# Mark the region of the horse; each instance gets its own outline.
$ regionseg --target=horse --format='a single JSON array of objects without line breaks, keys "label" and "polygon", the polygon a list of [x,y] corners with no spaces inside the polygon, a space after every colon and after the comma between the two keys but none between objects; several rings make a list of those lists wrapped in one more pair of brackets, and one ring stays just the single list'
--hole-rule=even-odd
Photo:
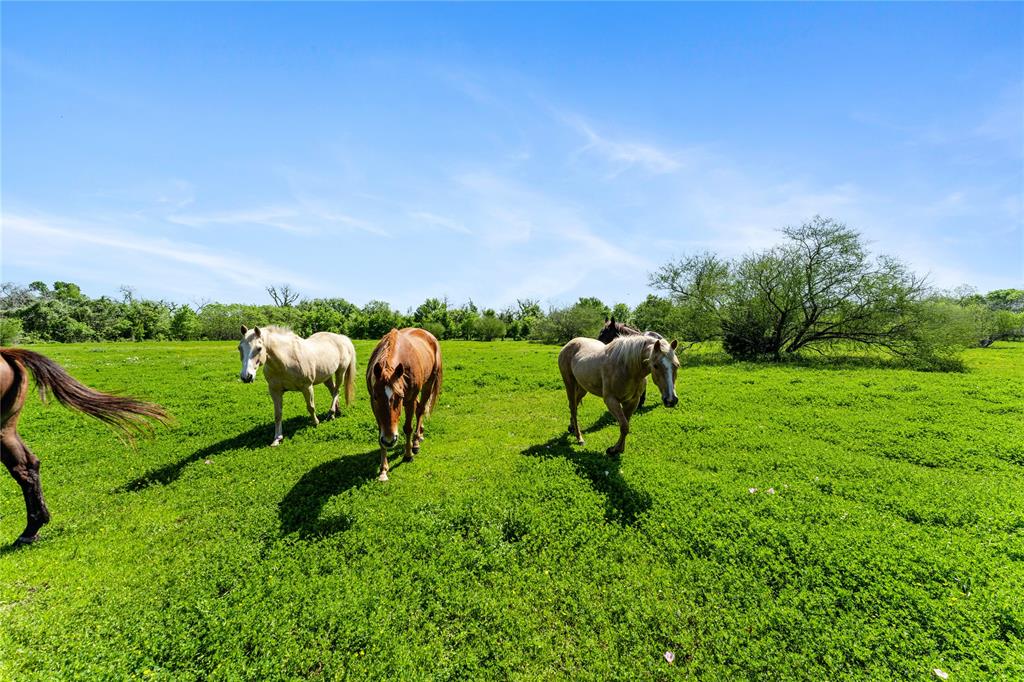
[{"label": "horse", "polygon": [[346,405],[350,405],[354,399],[354,376],[356,369],[356,356],[354,346],[347,336],[326,332],[315,333],[305,340],[288,329],[276,326],[256,327],[250,330],[242,324],[241,329],[242,338],[238,346],[241,362],[240,379],[245,383],[252,383],[260,366],[264,366],[264,374],[274,406],[275,434],[271,446],[277,446],[283,441],[282,420],[283,393],[287,391],[299,391],[303,393],[314,427],[320,423],[316,413],[313,386],[324,383],[331,392],[332,400],[328,420],[340,415],[339,394],[344,384]]},{"label": "horse", "polygon": [[[609,321],[606,317],[605,324],[596,338],[604,344],[608,344],[613,340],[621,336],[642,335],[648,336],[652,338],[660,339],[665,338],[657,333],[649,330],[642,332],[623,323],[617,323],[612,315]],[[644,405],[646,398],[646,381],[645,383],[644,390],[641,394],[637,406],[638,409]]]},{"label": "horse", "polygon": [[126,397],[108,394],[87,387],[75,380],[59,364],[40,354],[24,349],[0,348],[0,458],[22,490],[26,505],[27,525],[14,544],[29,544],[37,540],[39,529],[51,520],[50,514],[44,498],[39,473],[40,461],[22,440],[17,430],[18,421],[28,392],[29,373],[34,377],[41,399],[45,400],[47,391],[51,392],[61,404],[84,413],[119,429],[131,440],[134,435],[151,432],[151,422],[166,423],[170,418],[160,406]]},{"label": "horse", "polygon": [[[389,468],[387,452],[398,441],[397,426],[403,405],[405,409],[404,433],[406,438],[403,462],[412,461],[413,455],[418,454],[424,438],[423,419],[431,413],[441,389],[443,373],[442,357],[438,341],[431,333],[418,328],[391,329],[376,346],[368,363],[366,381],[372,407],[379,429],[379,440],[381,459],[378,481],[387,481]],[[414,414],[416,419],[415,437],[413,433],[412,422]]]},{"label": "horse", "polygon": [[677,342],[641,335],[620,337],[606,345],[595,339],[578,337],[567,343],[559,352],[558,363],[568,398],[570,414],[569,433],[575,436],[579,445],[584,444],[577,417],[577,407],[587,393],[603,397],[606,405],[619,424],[620,434],[617,443],[605,451],[609,455],[622,455],[631,417],[645,388],[647,375],[651,374],[660,390],[663,404],[667,407],[674,407],[678,402],[674,385],[679,363],[675,353]]}]

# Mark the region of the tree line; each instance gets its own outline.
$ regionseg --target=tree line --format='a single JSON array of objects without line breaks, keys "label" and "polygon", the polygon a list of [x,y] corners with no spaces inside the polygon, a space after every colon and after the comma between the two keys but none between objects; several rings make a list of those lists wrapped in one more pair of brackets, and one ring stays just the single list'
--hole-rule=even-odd
[{"label": "tree line", "polygon": [[968,287],[939,292],[895,258],[870,253],[861,234],[839,222],[818,216],[800,226],[784,228],[777,246],[730,260],[706,251],[667,262],[648,277],[655,291],[636,307],[585,297],[568,306],[543,308],[536,299],[525,299],[503,309],[479,308],[472,300],[456,305],[445,299],[431,298],[404,313],[377,299],[360,306],[341,298],[305,299],[288,285],[267,287],[273,305],[228,304],[204,301],[187,304],[137,298],[133,290],[122,286],[120,298],[90,298],[71,282],[0,284],[0,343],[50,341],[233,340],[241,325],[284,324],[303,336],[319,331],[334,331],[355,338],[376,339],[394,327],[419,326],[442,339],[491,340],[504,338],[563,343],[576,336],[595,336],[607,317],[687,341],[717,340],[731,357],[780,359],[805,352],[870,347],[929,365],[949,358],[965,347],[1024,337],[1024,289],[1003,289],[982,294]]}]

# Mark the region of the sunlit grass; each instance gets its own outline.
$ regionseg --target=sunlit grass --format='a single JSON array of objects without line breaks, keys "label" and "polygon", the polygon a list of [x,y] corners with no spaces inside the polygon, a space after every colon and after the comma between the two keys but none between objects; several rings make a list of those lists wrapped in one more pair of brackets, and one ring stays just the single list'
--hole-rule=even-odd
[{"label": "sunlit grass", "polygon": [[[618,435],[599,399],[584,399],[581,418],[588,444],[577,448],[564,436],[568,411],[555,360],[558,348],[520,343],[445,342],[445,387],[416,462],[394,466],[390,483],[377,483],[376,430],[361,381],[356,403],[337,420],[312,428],[299,394],[285,394],[285,443],[271,450],[272,408],[264,383],[241,385],[234,343],[79,344],[38,347],[88,384],[158,401],[177,421],[132,451],[96,422],[31,398],[20,430],[42,460],[44,489],[54,518],[35,547],[0,554],[0,678],[280,679],[291,678],[737,679],[928,678],[937,667],[956,679],[1020,679],[1024,669],[1024,343],[968,352],[965,373],[927,373],[852,363],[761,365],[730,362],[713,348],[694,349],[684,360],[677,408],[650,407],[638,413],[621,461],[602,454]],[[23,501],[12,479],[0,485],[0,539],[12,541],[24,525]],[[325,388],[316,390],[321,414],[330,406]],[[374,344],[356,342],[361,366]]]}]

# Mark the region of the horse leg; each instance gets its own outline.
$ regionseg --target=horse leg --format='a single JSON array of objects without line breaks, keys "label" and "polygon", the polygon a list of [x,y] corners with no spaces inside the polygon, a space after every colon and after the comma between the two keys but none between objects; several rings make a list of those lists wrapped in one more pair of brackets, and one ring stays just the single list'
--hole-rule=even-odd
[{"label": "horse leg", "polygon": [[629,431],[629,419],[621,403],[615,398],[609,395],[604,398],[606,404],[609,410],[619,423],[620,431],[619,439],[616,444],[606,450],[606,454],[611,455],[619,455],[623,453],[625,448],[625,441]]},{"label": "horse leg", "polygon": [[412,440],[413,436],[413,421],[414,415],[418,408],[418,402],[414,397],[412,401],[406,402],[404,406],[405,414],[405,422],[403,428],[406,440],[403,462],[411,462],[413,459]]},{"label": "horse leg", "polygon": [[280,444],[283,440],[282,418],[283,400],[283,391],[271,387],[270,392],[274,407],[275,431],[274,439],[271,444],[272,447]]},{"label": "horse leg", "polygon": [[646,397],[647,380],[644,377],[644,387],[641,393],[638,401],[636,407],[638,409],[644,405]]},{"label": "horse leg", "polygon": [[14,430],[7,430],[2,435],[0,458],[12,476],[18,483],[22,490],[26,506],[27,524],[23,532],[15,542],[19,544],[28,544],[38,539],[38,532],[41,527],[50,521],[50,515],[43,496],[39,472],[40,462]]},{"label": "horse leg", "polygon": [[332,379],[328,379],[324,382],[332,396],[332,402],[327,417],[328,421],[336,417],[340,412],[338,403],[339,397],[338,387],[341,384]]},{"label": "horse leg", "polygon": [[318,426],[320,422],[317,416],[315,406],[314,387],[311,385],[302,390],[305,398],[308,413],[312,419],[314,426]]},{"label": "horse leg", "polygon": [[586,393],[586,391],[576,383],[574,377],[568,376],[563,376],[569,404],[570,418],[568,433],[576,438],[578,444],[582,445],[584,442],[578,423],[577,413],[579,405]]},{"label": "horse leg", "polygon": [[425,438],[423,426],[424,417],[428,403],[430,394],[432,393],[436,377],[426,383],[421,393],[419,401],[416,408],[416,428],[412,451],[414,455],[419,453],[420,446]]},{"label": "horse leg", "polygon": [[387,449],[382,445],[380,448],[381,461],[380,462],[380,470],[378,480],[382,482],[388,481],[388,476],[389,466],[387,454]]}]

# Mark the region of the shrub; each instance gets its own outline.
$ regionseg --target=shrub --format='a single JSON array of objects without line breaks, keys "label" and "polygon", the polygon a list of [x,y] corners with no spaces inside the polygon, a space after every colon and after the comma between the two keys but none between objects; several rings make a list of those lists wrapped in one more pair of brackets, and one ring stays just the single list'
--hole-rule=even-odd
[{"label": "shrub", "polygon": [[11,346],[16,344],[20,341],[23,331],[21,320],[15,317],[8,316],[4,316],[0,318],[0,346]]},{"label": "shrub", "polygon": [[474,337],[481,340],[490,341],[496,338],[503,338],[506,330],[506,326],[504,322],[493,315],[489,316],[486,315],[477,319],[474,323]]}]

